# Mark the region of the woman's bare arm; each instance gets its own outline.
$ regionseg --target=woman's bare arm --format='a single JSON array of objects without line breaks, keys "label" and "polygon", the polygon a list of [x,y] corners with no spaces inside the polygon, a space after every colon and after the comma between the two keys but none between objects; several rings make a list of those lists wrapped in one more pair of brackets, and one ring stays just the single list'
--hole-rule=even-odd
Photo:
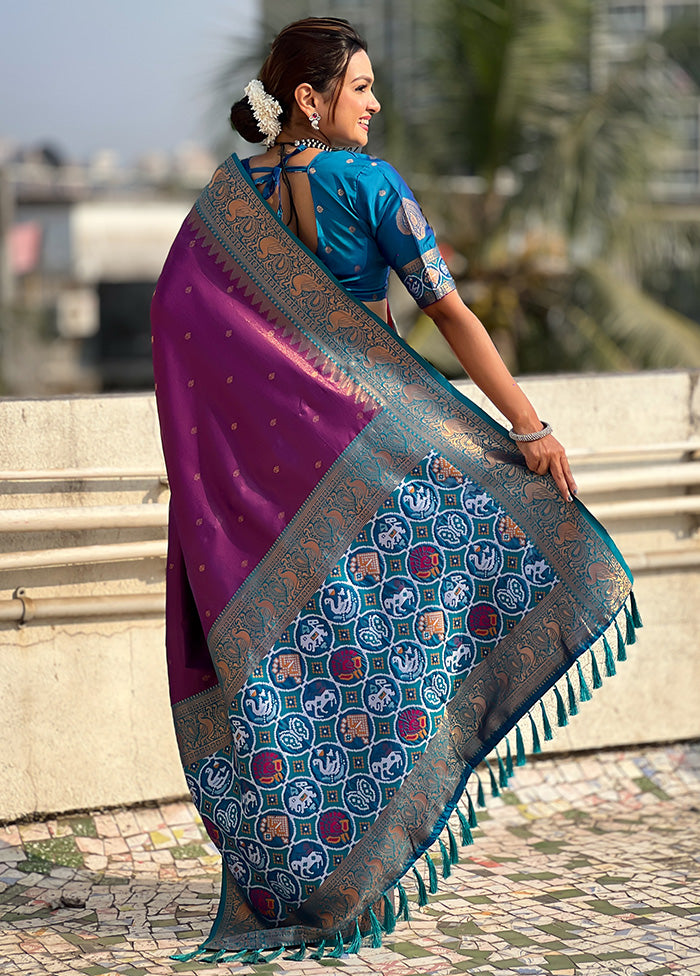
[{"label": "woman's bare arm", "polygon": [[[540,430],[542,425],[532,405],[511,375],[481,322],[466,306],[457,292],[453,291],[424,310],[433,320],[470,377],[500,411],[507,417],[516,433],[524,433]],[[529,469],[539,474],[551,473],[563,497],[568,500],[577,489],[562,445],[551,434],[536,441],[516,443],[524,456]]]}]

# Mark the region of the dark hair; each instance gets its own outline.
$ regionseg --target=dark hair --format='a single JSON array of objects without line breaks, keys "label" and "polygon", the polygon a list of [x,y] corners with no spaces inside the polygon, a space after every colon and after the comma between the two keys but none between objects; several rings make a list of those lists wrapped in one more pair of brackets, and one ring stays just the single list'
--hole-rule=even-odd
[{"label": "dark hair", "polygon": [[[350,58],[360,50],[367,50],[367,44],[347,21],[336,18],[319,18],[311,17],[290,24],[281,31],[272,43],[270,52],[259,73],[259,78],[268,94],[276,98],[282,107],[280,121],[283,126],[289,122],[295,101],[294,92],[299,85],[306,83],[325,96],[332,89],[331,116],[334,111],[341,84]],[[265,137],[259,130],[248,99],[244,96],[232,106],[230,117],[231,125],[249,142],[261,142]]]}]

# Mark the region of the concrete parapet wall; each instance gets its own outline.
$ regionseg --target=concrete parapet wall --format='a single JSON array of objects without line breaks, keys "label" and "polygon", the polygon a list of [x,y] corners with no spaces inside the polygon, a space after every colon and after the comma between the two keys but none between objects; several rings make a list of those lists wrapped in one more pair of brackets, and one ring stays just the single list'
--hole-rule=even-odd
[{"label": "concrete parapet wall", "polygon": [[[2,494],[0,565],[0,820],[38,813],[105,806],[185,794],[169,713],[162,613],[165,486],[158,476],[163,469],[153,397],[146,395],[0,401]],[[698,641],[700,594],[697,487],[676,477],[680,463],[696,471],[677,445],[700,440],[700,398],[697,373],[679,371],[625,375],[535,378],[522,381],[526,392],[572,453],[583,487],[581,500],[612,514],[605,522],[626,558],[639,567],[635,589],[646,624],[627,660],[550,747],[562,751],[700,737],[700,648]],[[105,546],[103,561],[31,565],[34,551]],[[81,527],[69,521],[97,506],[103,511],[145,512],[139,524],[116,517],[107,525]],[[54,525],[42,528],[18,525],[19,512],[53,510]],[[674,467],[670,485],[649,487],[663,465]],[[621,477],[626,487],[614,492],[601,490],[596,479]],[[652,505],[647,513],[632,518],[621,503]],[[44,471],[43,477],[22,480],[19,471]],[[672,450],[643,452],[646,445],[676,445]],[[31,619],[21,625],[12,617],[18,607]],[[119,546],[135,546],[140,555],[127,558]],[[489,410],[469,383],[464,391]],[[628,455],[614,450],[632,445],[641,450]],[[69,597],[78,603],[49,604]],[[12,595],[23,589],[24,603]],[[122,603],[134,597],[132,610]]]}]

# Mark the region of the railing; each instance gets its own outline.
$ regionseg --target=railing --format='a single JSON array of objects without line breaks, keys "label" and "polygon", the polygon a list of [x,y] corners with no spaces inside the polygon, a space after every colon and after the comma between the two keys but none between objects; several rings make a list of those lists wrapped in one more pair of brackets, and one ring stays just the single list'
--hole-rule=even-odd
[{"label": "railing", "polygon": [[[697,536],[700,499],[700,440],[636,446],[623,446],[602,451],[570,450],[581,497],[597,518],[623,528],[625,524],[684,518],[683,539],[667,550],[658,548],[625,554],[633,572],[692,568],[700,565],[700,547]],[[167,525],[167,503],[152,500],[139,504],[9,509],[0,512],[0,533],[80,533],[98,530],[162,529]],[[164,592],[53,597],[32,597],[25,586],[16,586],[12,599],[0,601],[0,621],[22,623],[32,620],[62,619],[87,617],[162,615],[164,604]],[[105,564],[166,558],[165,537],[124,542],[66,545],[0,553],[0,571],[12,573],[72,565]],[[25,491],[28,483],[76,483],[83,487],[105,481],[120,481],[120,488],[145,481],[163,492],[168,484],[163,469],[77,468],[56,470],[0,471],[0,483]]]}]

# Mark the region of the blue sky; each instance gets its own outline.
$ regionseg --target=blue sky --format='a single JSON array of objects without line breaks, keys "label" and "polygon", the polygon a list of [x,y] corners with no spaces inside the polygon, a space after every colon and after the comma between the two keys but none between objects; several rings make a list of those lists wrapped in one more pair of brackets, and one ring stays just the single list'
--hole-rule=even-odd
[{"label": "blue sky", "polygon": [[233,39],[252,36],[257,15],[257,0],[16,0],[3,4],[0,32],[0,140],[13,139],[23,145],[52,144],[74,159],[85,159],[98,148],[114,149],[125,163],[150,150],[171,150],[187,140],[209,143],[217,136],[211,114],[212,103],[211,82],[216,71],[233,49]]}]

